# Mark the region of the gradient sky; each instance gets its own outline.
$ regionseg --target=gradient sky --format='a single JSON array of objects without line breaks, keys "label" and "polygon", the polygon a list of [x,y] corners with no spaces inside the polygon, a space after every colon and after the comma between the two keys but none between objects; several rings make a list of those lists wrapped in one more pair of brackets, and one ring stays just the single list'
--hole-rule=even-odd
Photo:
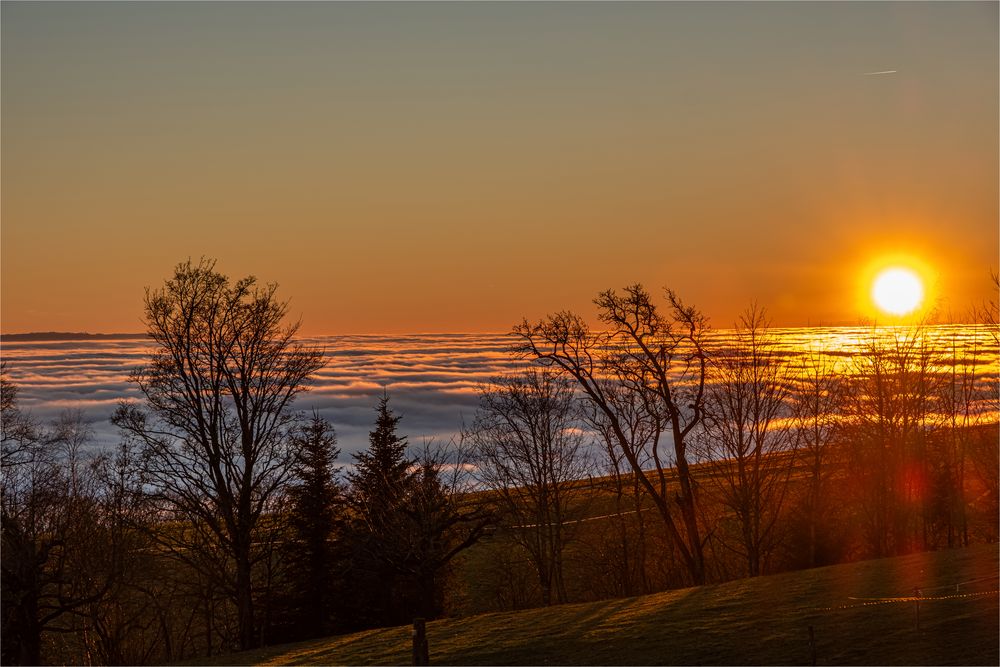
[{"label": "gradient sky", "polygon": [[517,320],[567,308],[591,315],[598,290],[637,282],[673,287],[724,327],[754,298],[782,325],[853,323],[870,314],[861,295],[873,267],[898,257],[921,266],[946,310],[959,311],[990,295],[989,270],[998,266],[998,3],[552,3],[538,4],[436,3],[2,3],[2,206],[0,260],[1,331],[140,331],[143,288],[161,284],[179,260],[211,255],[226,273],[278,282],[307,333],[507,330]]}]

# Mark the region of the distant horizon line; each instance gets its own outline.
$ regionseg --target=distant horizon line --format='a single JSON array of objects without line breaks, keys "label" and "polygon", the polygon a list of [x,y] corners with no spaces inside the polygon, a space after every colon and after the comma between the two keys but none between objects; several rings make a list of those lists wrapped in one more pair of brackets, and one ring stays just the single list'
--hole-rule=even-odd
[{"label": "distant horizon line", "polygon": [[[33,331],[0,333],[0,341],[42,341],[98,339],[107,340],[116,339],[121,340],[143,338],[149,338],[149,334],[144,332],[117,332],[103,333],[56,331]],[[442,331],[352,332],[299,334],[298,338],[341,336],[425,336],[429,335],[448,336],[477,335],[509,335],[511,330],[501,331],[453,331]],[[922,324],[918,322],[889,324],[873,321],[861,322],[852,323],[820,324],[808,324],[792,326],[770,326],[771,330],[782,330],[824,328],[844,328],[916,326]],[[966,321],[953,321],[951,322],[931,322],[923,323],[929,326],[974,325],[982,323]],[[731,327],[710,327],[710,330],[726,331],[735,328]]]}]

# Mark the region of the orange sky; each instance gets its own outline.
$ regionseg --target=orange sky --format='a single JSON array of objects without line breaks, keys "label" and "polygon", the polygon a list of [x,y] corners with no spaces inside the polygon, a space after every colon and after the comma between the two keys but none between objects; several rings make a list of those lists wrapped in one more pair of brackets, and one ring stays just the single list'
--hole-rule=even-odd
[{"label": "orange sky", "polygon": [[143,287],[160,284],[179,260],[211,255],[229,275],[277,281],[307,333],[506,330],[522,317],[568,308],[590,315],[597,291],[638,281],[652,288],[669,285],[725,327],[752,298],[764,305],[780,325],[853,323],[870,314],[858,297],[861,278],[886,257],[909,258],[921,265],[944,309],[959,312],[990,294],[989,270],[998,266],[998,4],[994,3],[756,3],[524,4],[2,3],[2,217],[0,221],[0,330],[139,331]]}]

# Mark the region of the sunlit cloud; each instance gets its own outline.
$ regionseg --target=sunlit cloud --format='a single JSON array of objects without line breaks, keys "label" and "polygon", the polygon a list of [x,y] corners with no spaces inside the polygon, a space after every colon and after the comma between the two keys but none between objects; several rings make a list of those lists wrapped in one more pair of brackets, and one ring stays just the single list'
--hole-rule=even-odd
[{"label": "sunlit cloud", "polygon": [[[366,447],[375,416],[375,407],[384,390],[390,394],[392,408],[403,417],[399,428],[415,447],[426,441],[447,442],[473,421],[482,386],[497,375],[513,372],[526,364],[508,355],[509,338],[503,334],[344,336],[302,338],[303,343],[323,348],[327,364],[311,378],[310,390],[301,396],[294,406],[305,414],[315,411],[334,424],[342,451],[341,461],[350,462],[351,454]],[[141,394],[128,379],[131,372],[141,367],[151,350],[148,339],[138,337],[125,340],[4,342],[3,353],[11,378],[19,385],[19,403],[42,421],[54,420],[67,409],[80,409],[93,430],[98,446],[111,447],[119,438],[109,419],[120,400],[141,400]],[[824,328],[776,329],[776,357],[795,366],[804,355],[821,354],[837,360],[838,372],[850,372],[852,355],[864,350],[872,335],[871,328]],[[949,347],[956,345],[965,349],[979,348],[976,373],[995,380],[997,373],[997,351],[980,340],[985,334],[966,327],[934,327],[934,335]],[[725,351],[736,343],[732,330],[713,330],[709,342],[716,350]],[[939,368],[949,371],[955,364],[942,357]]]}]

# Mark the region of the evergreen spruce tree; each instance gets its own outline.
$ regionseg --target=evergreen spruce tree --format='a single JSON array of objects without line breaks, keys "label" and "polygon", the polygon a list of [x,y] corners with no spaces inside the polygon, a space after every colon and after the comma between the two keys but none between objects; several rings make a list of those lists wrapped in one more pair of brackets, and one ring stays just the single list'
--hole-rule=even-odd
[{"label": "evergreen spruce tree", "polygon": [[348,476],[351,488],[349,500],[355,516],[350,529],[351,570],[347,576],[354,593],[350,597],[357,606],[351,615],[360,628],[409,622],[409,613],[401,602],[403,582],[399,581],[398,570],[394,562],[401,531],[400,522],[407,520],[402,510],[413,482],[412,461],[406,456],[407,438],[396,433],[400,419],[389,407],[389,396],[384,394],[376,409],[377,415],[375,429],[369,433],[369,450],[354,454],[356,470]]},{"label": "evergreen spruce tree", "polygon": [[312,419],[294,435],[292,443],[297,453],[293,469],[297,482],[289,490],[291,505],[291,524],[295,532],[295,549],[291,555],[295,602],[296,634],[303,638],[329,635],[335,630],[338,604],[336,572],[340,569],[340,545],[343,529],[343,496],[334,476],[333,465],[340,452],[333,427],[328,421],[314,413]]},{"label": "evergreen spruce tree", "polygon": [[380,532],[381,524],[391,519],[391,515],[397,511],[401,502],[405,499],[412,475],[409,471],[414,462],[406,457],[407,438],[397,434],[397,427],[401,417],[394,414],[388,406],[389,398],[385,393],[377,406],[376,428],[369,435],[369,450],[353,454],[357,468],[349,477],[352,489],[352,502],[365,519],[371,530],[376,533]]},{"label": "evergreen spruce tree", "polygon": [[490,516],[474,503],[461,502],[456,485],[443,481],[439,472],[456,461],[447,460],[447,448],[426,447],[420,460],[408,459],[406,438],[397,434],[399,419],[388,407],[388,397],[384,395],[377,408],[376,429],[370,433],[370,445],[367,451],[355,455],[356,469],[351,476],[351,503],[357,519],[351,530],[351,562],[354,569],[347,577],[355,593],[349,597],[358,604],[353,615],[360,628],[410,623],[415,616],[434,618],[442,612],[443,586],[448,566],[453,557],[477,541],[491,520]]}]

